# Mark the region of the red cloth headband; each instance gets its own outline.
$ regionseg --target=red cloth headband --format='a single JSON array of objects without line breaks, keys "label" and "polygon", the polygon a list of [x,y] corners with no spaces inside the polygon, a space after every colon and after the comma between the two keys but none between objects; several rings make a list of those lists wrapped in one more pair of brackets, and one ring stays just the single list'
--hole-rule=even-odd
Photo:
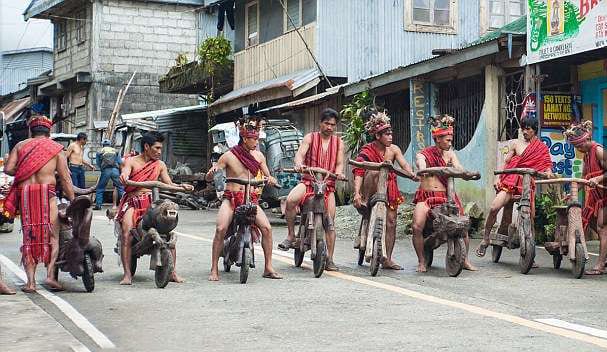
[{"label": "red cloth headband", "polygon": [[256,129],[249,129],[243,128],[245,129],[241,129],[240,134],[241,137],[246,138],[255,138],[255,139],[259,138],[259,131]]},{"label": "red cloth headband", "polygon": [[567,141],[571,144],[575,146],[580,145],[587,141],[589,139],[590,135],[591,134],[587,131],[583,133],[584,134],[573,136],[567,136]]},{"label": "red cloth headband", "polygon": [[50,129],[52,126],[52,120],[49,119],[43,116],[38,117],[34,118],[30,121],[29,127],[32,128],[41,126]]},{"label": "red cloth headband", "polygon": [[453,128],[452,126],[448,128],[438,128],[432,129],[432,137],[438,137],[448,135],[453,135]]}]

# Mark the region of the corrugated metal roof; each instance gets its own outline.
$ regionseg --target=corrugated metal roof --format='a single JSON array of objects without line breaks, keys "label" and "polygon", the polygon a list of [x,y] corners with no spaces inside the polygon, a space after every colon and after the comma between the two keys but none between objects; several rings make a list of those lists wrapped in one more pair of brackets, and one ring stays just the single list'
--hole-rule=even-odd
[{"label": "corrugated metal roof", "polygon": [[12,101],[3,106],[0,110],[1,115],[4,120],[4,124],[8,124],[8,123],[12,122],[15,117],[19,116],[22,111],[31,103],[31,99],[28,97]]},{"label": "corrugated metal roof", "polygon": [[273,100],[290,96],[295,96],[299,94],[298,89],[308,85],[316,80],[316,85],[319,81],[320,73],[317,68],[313,68],[293,73],[258,83],[235,90],[223,96],[208,107],[216,113],[220,113],[233,110],[253,103]]},{"label": "corrugated metal roof", "polygon": [[468,44],[459,49],[461,49],[477,45],[497,39],[503,36],[508,34],[521,35],[526,35],[527,31],[527,19],[525,15],[512,22],[500,28],[488,33],[481,37],[477,40]]},{"label": "corrugated metal roof", "polygon": [[130,120],[134,120],[150,118],[155,119],[159,117],[172,115],[185,112],[190,112],[199,110],[202,111],[206,109],[206,105],[195,105],[191,106],[175,108],[149,111],[136,113],[126,114],[122,114],[121,117],[123,121]]},{"label": "corrugated metal roof", "polygon": [[343,85],[339,85],[328,89],[324,92],[314,95],[297,100],[274,106],[259,110],[255,113],[262,113],[277,110],[289,110],[294,109],[298,107],[313,103],[319,103],[339,93],[340,89]]}]

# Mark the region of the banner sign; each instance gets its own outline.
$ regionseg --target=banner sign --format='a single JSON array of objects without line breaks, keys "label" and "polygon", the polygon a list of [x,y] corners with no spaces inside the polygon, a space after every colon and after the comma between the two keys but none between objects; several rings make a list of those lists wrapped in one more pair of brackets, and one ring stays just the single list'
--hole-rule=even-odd
[{"label": "banner sign", "polygon": [[531,64],[560,57],[571,55],[600,48],[607,47],[607,0],[527,0],[527,62]]},{"label": "banner sign", "polygon": [[550,131],[541,131],[541,141],[548,147],[552,162],[552,172],[563,177],[568,177],[581,178],[583,170],[583,154],[575,150],[574,146],[567,142],[562,132]]},{"label": "banner sign", "polygon": [[410,113],[411,132],[413,159],[414,160],[417,153],[429,146],[431,146],[431,133],[429,125],[427,121],[429,116],[430,96],[430,86],[428,82],[417,80],[410,80],[410,100],[411,104]]},{"label": "banner sign", "polygon": [[563,127],[569,127],[574,117],[573,110],[574,99],[571,95],[551,94],[542,94],[543,100],[543,111],[541,125],[542,128],[557,129],[562,130]]}]

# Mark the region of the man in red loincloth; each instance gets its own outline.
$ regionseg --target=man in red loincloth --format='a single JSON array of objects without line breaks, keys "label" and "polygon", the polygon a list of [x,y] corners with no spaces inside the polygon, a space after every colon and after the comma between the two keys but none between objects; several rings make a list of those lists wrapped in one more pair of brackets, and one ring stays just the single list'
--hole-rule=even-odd
[{"label": "man in red loincloth", "polygon": [[593,225],[594,229],[598,232],[600,240],[600,246],[599,257],[595,266],[591,269],[586,271],[585,274],[590,275],[601,275],[606,272],[605,267],[607,256],[607,225],[605,215],[605,200],[607,196],[607,192],[603,189],[597,188],[596,185],[605,185],[605,173],[607,169],[607,161],[603,146],[591,140],[592,121],[586,121],[581,124],[574,124],[565,132],[568,142],[572,144],[576,149],[584,154],[584,159],[583,178],[589,180],[591,188],[586,191],[584,207],[582,211],[582,218],[585,231],[589,225]]},{"label": "man in red loincloth", "polygon": [[27,293],[36,292],[35,274],[37,263],[44,263],[47,267],[47,278],[44,283],[52,289],[57,290],[63,289],[54,276],[54,270],[59,248],[59,237],[58,213],[55,194],[56,174],[58,175],[66,197],[71,201],[74,197],[71,179],[62,145],[53,141],[49,138],[52,121],[44,116],[36,116],[31,119],[29,126],[31,137],[19,143],[12,149],[4,170],[6,174],[14,176],[14,180],[8,195],[0,206],[0,211],[4,217],[12,218],[20,212],[23,238],[22,253],[22,262],[25,268],[27,276],[27,284],[22,290]]},{"label": "man in red loincloth", "polygon": [[[365,129],[369,135],[374,137],[374,141],[363,146],[355,161],[361,162],[366,161],[380,163],[386,161],[397,162],[403,170],[413,174],[413,169],[406,161],[400,148],[392,143],[392,131],[389,117],[383,112],[375,112],[365,125]],[[396,237],[396,219],[398,206],[405,201],[399,190],[395,173],[391,171],[388,175],[386,192],[388,202],[386,230],[386,251],[387,257],[382,264],[384,269],[401,270],[401,266],[391,260]],[[361,209],[377,191],[379,172],[354,167],[354,194],[353,201],[354,207]],[[359,248],[358,238],[354,248]]]},{"label": "man in red loincloth", "polygon": [[[305,166],[323,168],[343,178],[344,150],[344,144],[340,138],[334,134],[339,118],[337,111],[327,108],[321,113],[319,131],[306,134],[294,158],[295,169],[301,171]],[[287,198],[286,205],[286,216],[288,228],[288,234],[286,239],[278,245],[279,249],[287,251],[295,245],[295,219],[299,208],[308,198],[313,197],[313,176],[305,174],[302,182],[292,189]],[[335,231],[330,231],[325,234],[327,243],[328,254],[324,270],[333,271],[339,270],[333,260],[335,241]],[[325,196],[326,209],[329,216],[334,220],[335,214],[335,180],[327,179],[327,192]]]},{"label": "man in red loincloth", "polygon": [[[424,246],[423,231],[431,209],[436,207],[448,201],[447,191],[448,179],[442,176],[432,176],[428,175],[420,178],[420,185],[415,195],[414,199],[415,207],[413,215],[413,222],[412,226],[413,232],[413,243],[418,259],[417,272],[427,272],[424,256]],[[428,167],[445,167],[449,166],[464,170],[452,148],[454,118],[448,115],[443,115],[431,120],[431,130],[435,145],[424,149],[416,155],[416,166],[420,171]],[[464,269],[473,271],[478,270],[468,261],[467,255],[464,264]],[[455,201],[459,209],[461,215],[463,215],[463,208],[459,197],[455,194]],[[464,238],[466,246],[466,253],[469,246],[469,239],[467,231]]]},{"label": "man in red loincloth", "polygon": [[[532,168],[539,172],[544,173],[549,177],[553,176],[551,170],[552,164],[548,148],[537,136],[538,130],[538,120],[534,117],[527,117],[521,120],[521,128],[524,140],[511,140],[509,147],[509,151],[505,158],[505,164],[504,169],[517,168]],[[523,175],[505,174],[496,178],[494,185],[497,194],[492,204],[486,220],[483,239],[475,251],[476,255],[480,257],[484,256],[489,245],[491,231],[495,223],[498,212],[508,204],[510,203],[511,205],[504,210],[504,217],[511,218],[512,211],[512,204],[510,202],[514,196],[520,196],[522,192]],[[535,215],[535,183],[532,181],[531,200],[531,220]]]},{"label": "man in red loincloth", "polygon": [[[165,163],[161,159],[164,138],[159,132],[147,132],[142,136],[141,143],[142,154],[128,158],[123,162],[120,180],[125,186],[128,179],[136,182],[153,181],[159,180],[165,184],[174,185],[170,177]],[[120,285],[132,285],[131,260],[131,239],[130,230],[136,227],[144,214],[152,204],[152,190],[127,186],[125,192],[120,201],[115,220],[121,225],[121,258],[124,274]],[[181,283],[185,281],[173,270],[170,276],[170,282]],[[174,268],[176,267],[176,249],[172,248],[172,253]],[[187,189],[192,190],[192,185],[179,185]]]},{"label": "man in red loincloth", "polygon": [[[216,172],[224,169],[227,177],[248,179],[266,177],[268,185],[276,185],[277,181],[270,174],[265,157],[262,153],[256,150],[259,136],[261,121],[255,118],[241,119],[239,124],[240,140],[239,144],[233,147],[219,158],[218,162],[207,172],[206,181],[212,181]],[[213,241],[211,271],[208,281],[219,281],[218,262],[223,246],[225,237],[233,218],[235,209],[245,203],[245,186],[236,184],[228,183],[224,192],[222,203],[218,212],[215,236]],[[262,276],[269,279],[283,279],[272,267],[272,231],[270,223],[262,209],[258,204],[255,221],[255,226],[261,233],[262,238],[261,243],[264,254],[264,272]],[[251,188],[251,202],[257,205],[260,194]]]}]

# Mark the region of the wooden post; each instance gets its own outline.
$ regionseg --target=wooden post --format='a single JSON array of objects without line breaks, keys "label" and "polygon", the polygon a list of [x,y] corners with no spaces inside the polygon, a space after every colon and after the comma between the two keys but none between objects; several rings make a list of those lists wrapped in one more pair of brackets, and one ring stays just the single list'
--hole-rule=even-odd
[{"label": "wooden post", "polygon": [[125,87],[121,88],[118,94],[115,105],[113,109],[108,122],[108,126],[106,131],[106,135],[107,139],[111,140],[113,146],[114,142],[113,140],[114,136],[114,131],[117,117],[120,111],[123,101],[124,97],[126,94],[137,72],[136,70],[132,75]]}]

